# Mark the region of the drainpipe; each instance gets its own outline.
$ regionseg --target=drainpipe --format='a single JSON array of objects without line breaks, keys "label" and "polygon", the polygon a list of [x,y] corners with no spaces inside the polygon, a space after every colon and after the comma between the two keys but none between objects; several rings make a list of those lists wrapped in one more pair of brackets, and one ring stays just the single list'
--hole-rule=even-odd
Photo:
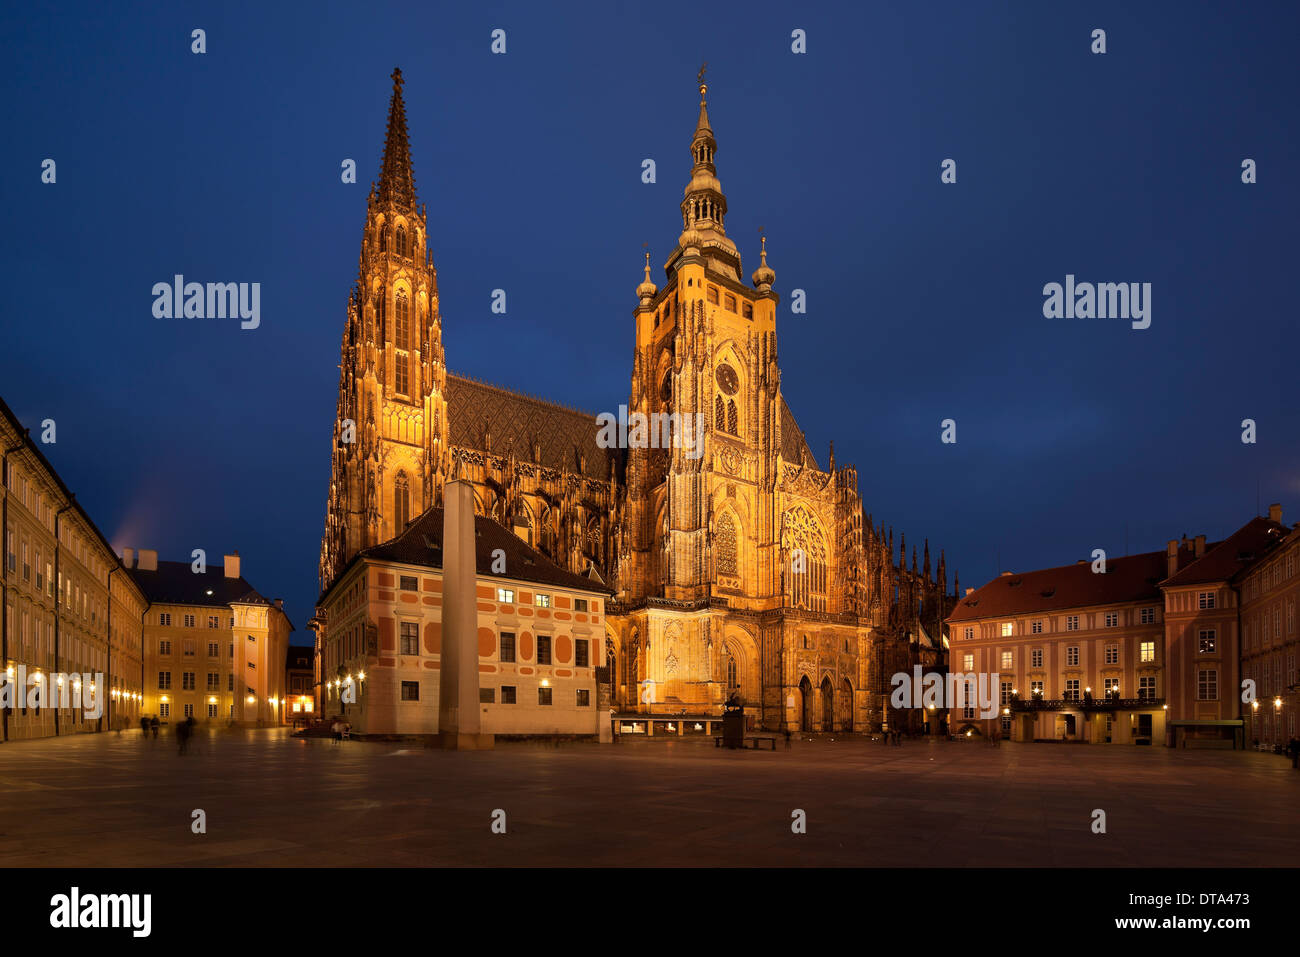
[{"label": "drainpipe", "polygon": [[[0,535],[4,539],[3,546],[6,552],[0,556],[0,668],[6,667],[8,662],[8,632],[7,595],[9,528],[7,518],[9,467],[8,457],[23,446],[27,440],[28,430],[24,430],[23,436],[13,448],[5,449],[0,459],[0,481],[5,487],[0,499]],[[2,727],[0,737],[4,741],[8,741],[9,708],[0,708],[0,723]],[[15,694],[19,693],[15,685]]]},{"label": "drainpipe", "polygon": [[[63,590],[60,577],[61,529],[60,515],[64,512],[72,508],[75,502],[75,495],[70,495],[68,504],[57,510],[55,516],[55,557],[54,569],[56,589],[54,635],[54,666],[52,670],[56,675],[59,671],[59,647],[61,612]],[[54,711],[55,735],[60,735],[59,709],[57,700]]]}]

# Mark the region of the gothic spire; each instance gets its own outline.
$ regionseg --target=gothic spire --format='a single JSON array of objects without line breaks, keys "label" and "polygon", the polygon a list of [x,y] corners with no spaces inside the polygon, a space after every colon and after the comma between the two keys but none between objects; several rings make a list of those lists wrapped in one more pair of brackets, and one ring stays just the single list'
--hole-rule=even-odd
[{"label": "gothic spire", "polygon": [[733,270],[739,265],[739,257],[734,245],[726,236],[724,224],[728,204],[717,177],[714,161],[716,142],[708,116],[706,97],[708,90],[702,66],[698,76],[698,86],[701,98],[697,124],[690,146],[693,163],[690,180],[685,189],[681,208],[683,219],[683,232],[679,238],[679,249],[716,249],[735,261]]},{"label": "gothic spire", "polygon": [[396,68],[392,73],[393,87],[390,103],[385,145],[376,193],[379,202],[391,202],[409,209],[415,209],[416,199],[402,89],[403,80],[400,68]]}]

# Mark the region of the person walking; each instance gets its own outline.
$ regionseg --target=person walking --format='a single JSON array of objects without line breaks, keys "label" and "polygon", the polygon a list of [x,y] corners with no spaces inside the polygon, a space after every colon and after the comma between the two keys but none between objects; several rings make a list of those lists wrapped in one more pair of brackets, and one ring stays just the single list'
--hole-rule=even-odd
[{"label": "person walking", "polygon": [[158,737],[160,726],[159,716],[155,715],[150,718],[149,724],[153,740],[156,740]]},{"label": "person walking", "polygon": [[1292,737],[1289,742],[1287,752],[1291,756],[1293,769],[1300,769],[1300,738]]},{"label": "person walking", "polygon": [[340,720],[336,719],[331,726],[332,735],[334,744],[337,745],[342,741],[342,724]]}]

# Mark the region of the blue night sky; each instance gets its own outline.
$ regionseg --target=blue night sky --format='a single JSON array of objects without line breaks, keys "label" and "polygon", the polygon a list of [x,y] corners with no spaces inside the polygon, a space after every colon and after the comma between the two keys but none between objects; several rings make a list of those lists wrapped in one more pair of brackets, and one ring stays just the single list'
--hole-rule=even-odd
[{"label": "blue night sky", "polygon": [[[283,596],[301,642],[314,598],[346,299],[356,273],[367,189],[380,160],[393,66],[402,66],[418,194],[428,208],[450,369],[596,413],[627,401],[642,243],[650,243],[657,282],[676,238],[697,108],[696,71],[706,59],[719,175],[729,201],[727,228],[753,271],[762,225],[777,278],[782,389],[823,465],[832,439],[838,462],[857,465],[865,508],[919,546],[925,536],[969,586],[1007,570],[1067,563],[1091,553],[1153,550],[1183,533],[1222,537],[1274,500],[1300,520],[1295,239],[1300,207],[1299,8],[1293,3],[956,3],[917,4],[533,4],[141,4],[126,12],[97,3],[5,6],[0,42],[6,122],[0,188],[5,213],[0,393],[29,428],[54,417],[59,439],[46,453],[114,546],[156,547],[163,559],[240,549],[247,578],[268,597]],[[150,288],[178,272],[191,280],[262,283],[261,328],[243,332],[236,320],[155,320]],[[1082,281],[1152,283],[1152,327],[1140,332],[1122,320],[1044,319],[1042,287],[1070,273]],[[807,290],[808,315],[790,314],[790,289]],[[957,420],[957,445],[940,444],[940,420]],[[507,30],[507,55],[489,53],[491,30]],[[1258,444],[1242,444],[1240,421],[1258,420]],[[359,184],[340,183],[343,159],[357,160]],[[508,314],[491,314],[492,289],[507,290]],[[194,27],[207,30],[207,54],[189,52]],[[1241,161],[1257,161],[1259,183],[1242,185]],[[57,184],[39,182],[44,158],[57,160]],[[957,184],[939,182],[944,158],[957,160]],[[641,183],[642,159],[657,160],[658,183]],[[1107,30],[1107,54],[1089,52],[1095,27]],[[807,54],[790,52],[792,29],[807,31]]]}]

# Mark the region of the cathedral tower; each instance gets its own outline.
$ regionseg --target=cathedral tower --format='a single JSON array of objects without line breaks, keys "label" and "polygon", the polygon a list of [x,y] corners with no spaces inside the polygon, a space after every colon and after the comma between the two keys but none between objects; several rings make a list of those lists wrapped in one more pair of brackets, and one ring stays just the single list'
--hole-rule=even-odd
[{"label": "cathedral tower", "polygon": [[358,280],[350,295],[341,351],[339,390],[333,440],[332,474],[320,561],[321,586],[327,586],[358,550],[391,539],[426,508],[439,504],[450,465],[445,363],[442,344],[436,273],[428,247],[426,209],[417,202],[410,155],[400,69],[392,73],[393,86],[379,180],[371,185],[359,260]]}]

